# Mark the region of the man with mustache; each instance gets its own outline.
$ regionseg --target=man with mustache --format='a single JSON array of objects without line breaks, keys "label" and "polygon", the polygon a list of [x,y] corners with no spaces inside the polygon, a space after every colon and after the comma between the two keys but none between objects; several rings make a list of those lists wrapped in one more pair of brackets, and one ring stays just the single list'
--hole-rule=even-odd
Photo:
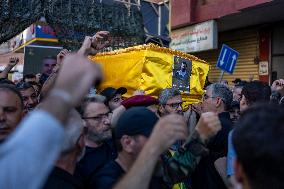
[{"label": "man with mustache", "polygon": [[6,84],[2,84],[1,86],[0,84],[0,142],[3,142],[12,132],[17,126],[21,120],[23,115],[23,101],[21,95],[14,86]]},{"label": "man with mustache", "polygon": [[109,108],[105,104],[105,97],[98,95],[93,96],[85,99],[82,106],[80,111],[82,118],[85,122],[88,131],[85,137],[86,150],[85,155],[82,159],[77,165],[76,169],[75,174],[84,184],[88,184],[91,175],[92,175],[107,162],[115,158],[116,156],[116,152],[114,149],[113,144],[111,140],[112,135],[111,130],[110,120],[111,112]]},{"label": "man with mustache", "polygon": [[23,99],[24,105],[24,109],[25,113],[27,113],[31,111],[38,105],[38,101],[37,94],[35,90],[31,84],[30,83],[22,82],[17,84],[16,87],[20,92]]}]

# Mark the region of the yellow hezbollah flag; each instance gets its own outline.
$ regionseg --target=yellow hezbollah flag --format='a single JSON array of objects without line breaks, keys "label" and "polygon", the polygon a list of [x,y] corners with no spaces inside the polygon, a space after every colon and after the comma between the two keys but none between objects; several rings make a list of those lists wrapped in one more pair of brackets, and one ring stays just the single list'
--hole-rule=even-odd
[{"label": "yellow hezbollah flag", "polygon": [[201,60],[194,56],[178,51],[162,47],[152,44],[141,45],[104,53],[100,53],[95,56],[88,57],[93,61],[100,63],[102,66],[104,74],[104,81],[99,90],[101,90],[107,87],[113,87],[117,88],[122,86],[127,88],[128,92],[125,96],[128,97],[132,95],[135,90],[139,89],[144,90],[147,95],[157,97],[162,89],[172,87],[172,67],[174,63],[174,57],[176,56],[193,61],[192,62],[192,69],[190,79],[190,94],[182,94],[183,98],[186,104],[198,103],[200,101],[207,74],[209,70],[209,64],[202,60]]}]

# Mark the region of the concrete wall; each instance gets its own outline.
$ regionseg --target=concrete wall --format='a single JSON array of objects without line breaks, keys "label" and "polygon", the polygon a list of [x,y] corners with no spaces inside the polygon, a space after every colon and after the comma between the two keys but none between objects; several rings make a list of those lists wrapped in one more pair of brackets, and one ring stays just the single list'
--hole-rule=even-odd
[{"label": "concrete wall", "polygon": [[274,0],[171,0],[172,7],[171,18],[171,25],[172,29],[173,29],[196,23],[202,22],[207,20],[219,18],[228,15],[240,12],[243,8],[244,9],[273,1]]}]

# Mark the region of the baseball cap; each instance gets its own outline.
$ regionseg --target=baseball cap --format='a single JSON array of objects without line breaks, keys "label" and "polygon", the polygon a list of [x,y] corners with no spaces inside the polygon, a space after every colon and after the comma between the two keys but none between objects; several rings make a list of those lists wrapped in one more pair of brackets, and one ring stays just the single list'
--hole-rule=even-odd
[{"label": "baseball cap", "polygon": [[118,120],[118,121],[114,129],[114,138],[119,139],[124,135],[134,136],[135,135],[142,135],[148,137],[149,137],[155,125],[158,120],[158,117],[151,111],[145,107],[134,107],[125,111]]},{"label": "baseball cap", "polygon": [[116,94],[120,94],[122,95],[126,93],[127,91],[128,90],[124,87],[121,87],[117,89],[110,87],[108,87],[104,89],[100,94],[104,96],[105,96],[107,101],[111,100]]}]

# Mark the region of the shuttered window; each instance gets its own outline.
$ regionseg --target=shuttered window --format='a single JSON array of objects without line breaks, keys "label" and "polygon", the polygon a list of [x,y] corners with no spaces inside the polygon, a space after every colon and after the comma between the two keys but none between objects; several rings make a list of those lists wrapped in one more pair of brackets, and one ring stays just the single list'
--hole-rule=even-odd
[{"label": "shuttered window", "polygon": [[236,78],[240,78],[244,80],[248,80],[253,74],[253,79],[255,80],[259,79],[258,72],[258,64],[255,64],[255,59],[258,55],[259,50],[258,33],[257,29],[245,29],[241,30],[226,32],[219,33],[219,48],[216,50],[207,51],[196,53],[194,53],[195,56],[206,61],[210,63],[209,82],[218,82],[221,72],[216,66],[216,64],[221,48],[222,44],[226,44],[240,53],[237,64],[235,68],[234,74],[231,75],[227,73],[224,74],[223,80],[227,80],[230,84]]}]

